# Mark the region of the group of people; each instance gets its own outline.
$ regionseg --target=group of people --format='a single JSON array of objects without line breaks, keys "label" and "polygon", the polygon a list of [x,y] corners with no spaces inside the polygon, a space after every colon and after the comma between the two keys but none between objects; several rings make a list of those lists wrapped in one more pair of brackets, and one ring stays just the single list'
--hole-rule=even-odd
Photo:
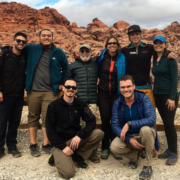
[{"label": "group of people", "polygon": [[[178,159],[177,144],[177,136],[174,124],[174,119],[179,97],[177,89],[178,79],[178,68],[174,52],[169,52],[166,48],[166,39],[162,36],[156,36],[153,41],[153,45],[142,42],[141,28],[137,25],[133,25],[128,28],[128,34],[130,42],[128,46],[121,48],[117,38],[112,36],[108,38],[105,45],[105,49],[96,52],[96,60],[91,58],[91,46],[85,43],[79,47],[79,55],[74,62],[69,65],[65,53],[60,48],[56,48],[53,43],[53,34],[48,28],[39,32],[40,44],[27,44],[27,36],[21,32],[17,32],[14,37],[13,47],[2,47],[2,51],[0,57],[0,159],[5,155],[4,149],[5,141],[8,149],[7,152],[15,157],[22,156],[16,146],[17,129],[20,123],[23,104],[23,97],[27,97],[29,110],[28,119],[31,155],[36,157],[40,156],[39,148],[36,142],[36,138],[40,117],[42,120],[43,144],[41,150],[49,154],[51,159],[53,159],[59,173],[62,178],[69,179],[75,175],[75,169],[74,162],[78,167],[85,168],[88,167],[84,159],[89,159],[95,163],[99,163],[100,159],[95,151],[102,140],[102,146],[101,159],[107,159],[110,151],[116,159],[122,159],[122,155],[130,160],[128,166],[133,169],[138,168],[138,159],[143,151],[145,158],[143,169],[139,176],[141,179],[150,178],[153,172],[151,165],[153,155],[155,150],[159,151],[159,141],[155,126],[156,121],[155,108],[157,107],[163,121],[168,145],[168,149],[163,153],[158,155],[158,159],[167,159],[166,164],[171,165],[175,165]],[[96,117],[95,119],[98,104],[102,123],[102,130],[96,129]],[[151,68],[151,59],[153,55],[153,64],[152,73],[154,76],[154,87],[152,91],[150,74]],[[58,98],[59,91],[63,91],[64,95]]]}]

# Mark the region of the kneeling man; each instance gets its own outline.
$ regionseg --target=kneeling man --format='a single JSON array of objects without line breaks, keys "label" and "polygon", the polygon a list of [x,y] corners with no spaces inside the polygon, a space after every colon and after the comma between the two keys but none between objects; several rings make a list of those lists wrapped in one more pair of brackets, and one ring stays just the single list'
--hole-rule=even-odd
[{"label": "kneeling man", "polygon": [[113,141],[111,145],[111,151],[115,154],[122,155],[130,160],[128,166],[134,169],[138,167],[139,151],[145,148],[146,150],[146,156],[142,172],[140,173],[139,178],[142,179],[150,178],[152,174],[152,169],[151,164],[154,145],[158,151],[159,149],[159,142],[156,131],[154,127],[156,119],[154,108],[152,104],[150,99],[144,94],[146,93],[140,92],[135,90],[135,84],[133,79],[131,75],[126,75],[121,77],[119,81],[120,90],[122,95],[114,102],[112,113],[112,128],[114,133],[117,137]]},{"label": "kneeling man", "polygon": [[[83,161],[85,159],[89,159],[93,162],[100,162],[100,158],[96,155],[95,151],[99,143],[103,138],[104,134],[101,130],[95,129],[96,125],[95,117],[91,111],[86,103],[79,99],[74,97],[77,90],[77,86],[76,82],[72,79],[67,79],[63,87],[64,95],[60,98],[52,102],[48,107],[47,115],[45,125],[46,123],[46,130],[48,138],[52,147],[54,157],[55,165],[57,168],[61,177],[67,179],[72,178],[75,174],[75,167],[73,163],[74,160],[79,167],[86,167],[86,165]],[[86,123],[85,129],[81,129],[80,122],[81,117]]]}]

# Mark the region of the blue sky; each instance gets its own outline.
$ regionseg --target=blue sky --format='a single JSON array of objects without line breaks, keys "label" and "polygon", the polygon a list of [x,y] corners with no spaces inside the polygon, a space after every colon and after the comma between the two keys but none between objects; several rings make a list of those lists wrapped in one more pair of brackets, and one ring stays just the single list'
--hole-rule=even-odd
[{"label": "blue sky", "polygon": [[[131,24],[139,24],[143,28],[147,29],[151,29],[155,28],[162,29],[171,24],[171,22],[178,21],[180,24],[180,0],[14,0],[16,1],[29,6],[37,9],[41,9],[47,6],[54,8],[61,14],[65,16],[71,23],[76,22],[78,26],[82,26],[86,27],[90,23],[91,23],[94,18],[97,18],[109,26],[111,26],[118,21],[122,20],[127,22]],[[13,0],[8,0],[9,3]],[[0,0],[0,2],[3,1],[5,0]]]}]

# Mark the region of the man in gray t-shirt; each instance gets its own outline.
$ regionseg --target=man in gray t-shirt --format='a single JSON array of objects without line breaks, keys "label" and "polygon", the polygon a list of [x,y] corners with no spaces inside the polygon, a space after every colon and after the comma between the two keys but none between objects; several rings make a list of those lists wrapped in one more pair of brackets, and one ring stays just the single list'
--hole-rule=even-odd
[{"label": "man in gray t-shirt", "polygon": [[29,110],[28,119],[30,142],[30,147],[31,155],[36,157],[40,156],[39,148],[36,142],[36,138],[37,132],[39,125],[39,119],[41,118],[42,122],[43,142],[41,149],[46,153],[51,153],[51,147],[48,139],[46,133],[45,123],[47,108],[52,101],[57,99],[58,90],[62,90],[62,87],[68,64],[67,57],[62,49],[56,48],[53,43],[53,34],[49,29],[45,29],[40,32],[40,44],[34,45],[27,45],[27,48],[24,50],[27,52],[28,60],[27,67],[26,84],[26,88],[28,95],[28,106]]}]

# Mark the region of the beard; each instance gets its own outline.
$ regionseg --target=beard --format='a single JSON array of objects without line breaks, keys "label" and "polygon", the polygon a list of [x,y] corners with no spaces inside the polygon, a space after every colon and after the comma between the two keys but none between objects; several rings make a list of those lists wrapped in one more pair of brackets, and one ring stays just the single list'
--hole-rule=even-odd
[{"label": "beard", "polygon": [[80,59],[84,62],[88,62],[90,60],[91,56],[92,55],[80,55]]}]

